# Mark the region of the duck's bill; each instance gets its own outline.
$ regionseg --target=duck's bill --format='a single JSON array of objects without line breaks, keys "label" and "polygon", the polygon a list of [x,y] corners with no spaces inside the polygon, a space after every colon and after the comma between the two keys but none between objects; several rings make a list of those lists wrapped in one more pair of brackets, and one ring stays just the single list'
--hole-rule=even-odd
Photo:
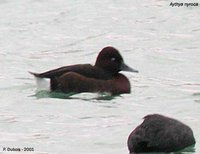
[{"label": "duck's bill", "polygon": [[125,71],[138,73],[139,71],[130,67],[124,63],[122,63],[121,67],[121,71]]}]

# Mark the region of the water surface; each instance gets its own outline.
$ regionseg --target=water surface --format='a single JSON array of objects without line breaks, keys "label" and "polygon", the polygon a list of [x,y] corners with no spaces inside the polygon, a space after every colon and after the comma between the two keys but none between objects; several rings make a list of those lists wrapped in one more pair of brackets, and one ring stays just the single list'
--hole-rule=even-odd
[{"label": "water surface", "polygon": [[[110,154],[128,154],[126,143],[129,133],[142,122],[142,117],[148,114],[157,113],[176,118],[190,126],[194,132],[196,140],[196,154],[200,153],[200,79],[200,49],[199,44],[200,32],[199,7],[184,7],[178,8],[169,6],[170,1],[160,0],[149,1],[145,0],[127,0],[123,1],[115,0],[90,1],[58,0],[20,0],[16,1],[8,0],[0,0],[0,66],[1,70],[0,77],[0,143],[1,147],[12,147],[16,148],[33,147],[36,153],[40,154],[55,153]],[[127,64],[140,71],[139,74],[124,73],[131,80],[132,93],[123,95],[109,99],[98,99],[100,95],[86,93],[75,95],[70,99],[53,98],[44,92],[42,97],[37,97],[34,78],[27,71],[40,72],[66,65],[81,63],[89,63],[94,64],[98,52],[107,45],[111,45],[119,49]]]}]

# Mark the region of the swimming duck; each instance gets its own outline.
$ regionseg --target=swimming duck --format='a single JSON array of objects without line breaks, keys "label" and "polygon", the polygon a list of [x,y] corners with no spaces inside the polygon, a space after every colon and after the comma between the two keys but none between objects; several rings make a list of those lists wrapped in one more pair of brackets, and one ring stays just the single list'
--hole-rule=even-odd
[{"label": "swimming duck", "polygon": [[50,78],[50,85],[51,91],[55,91],[67,93],[72,92],[76,93],[87,92],[108,92],[112,94],[116,94],[129,93],[131,92],[130,83],[127,77],[120,73],[120,71],[138,72],[138,71],[130,67],[125,64],[123,59],[118,50],[113,47],[109,46],[102,49],[98,55],[96,60],[95,65],[87,64],[79,64],[67,66],[62,67],[41,73],[37,73],[29,72],[33,75],[38,78]]},{"label": "swimming duck", "polygon": [[183,149],[191,145],[195,144],[195,140],[193,134],[193,132],[190,127],[177,120],[157,114],[151,114],[153,115],[148,115],[144,117],[144,120],[142,124],[135,128],[129,136],[127,142],[130,153],[137,153],[156,152],[175,152]]}]

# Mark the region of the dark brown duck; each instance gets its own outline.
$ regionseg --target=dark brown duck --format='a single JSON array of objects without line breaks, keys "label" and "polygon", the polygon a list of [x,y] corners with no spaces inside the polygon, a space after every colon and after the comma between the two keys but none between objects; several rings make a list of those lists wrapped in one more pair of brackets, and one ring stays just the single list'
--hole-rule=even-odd
[{"label": "dark brown duck", "polygon": [[193,132],[190,127],[177,120],[170,118],[157,114],[151,114],[153,115],[148,115],[144,117],[144,120],[142,124],[135,128],[131,134],[129,135],[128,142],[127,142],[130,153],[138,153],[157,152],[175,152],[181,150],[182,150],[187,147],[195,144],[195,140],[193,134]]},{"label": "dark brown duck", "polygon": [[72,92],[78,93],[85,92],[108,92],[112,94],[130,93],[131,89],[130,87],[130,83],[127,77],[120,73],[120,71],[139,72],[131,68],[124,63],[123,59],[118,50],[113,47],[108,46],[102,49],[97,57],[96,62],[94,66],[90,64],[81,64],[66,66],[55,69],[42,73],[37,73],[29,72],[36,77],[41,78],[50,78],[51,90],[56,91],[67,93]]}]

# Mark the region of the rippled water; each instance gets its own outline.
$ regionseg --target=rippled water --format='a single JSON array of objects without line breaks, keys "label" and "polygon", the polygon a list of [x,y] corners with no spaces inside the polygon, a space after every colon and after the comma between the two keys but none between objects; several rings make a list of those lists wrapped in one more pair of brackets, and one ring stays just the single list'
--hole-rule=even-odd
[{"label": "rippled water", "polygon": [[[200,7],[170,7],[168,0],[155,0],[151,1],[143,0],[127,0],[123,1],[117,0],[86,1],[64,0],[20,0],[16,1],[8,0],[0,0],[0,66],[1,70],[0,77],[0,149],[3,153],[3,147],[19,148],[28,147],[33,147],[36,154],[56,153],[111,154],[123,154],[128,153],[126,142],[129,134],[136,126],[142,122],[142,118],[147,114],[158,113],[179,119],[190,126],[194,132],[196,140],[196,154],[200,153],[200,75],[200,49],[199,45],[200,31]],[[132,87],[132,93],[112,98],[99,98],[99,95],[86,93],[75,95],[70,99],[53,98],[46,93],[36,94],[36,88],[34,79],[27,71],[40,72],[66,65],[81,63],[94,63],[98,52],[107,45],[111,45],[119,49],[127,64],[140,71],[139,74],[124,73],[129,77]]]}]

